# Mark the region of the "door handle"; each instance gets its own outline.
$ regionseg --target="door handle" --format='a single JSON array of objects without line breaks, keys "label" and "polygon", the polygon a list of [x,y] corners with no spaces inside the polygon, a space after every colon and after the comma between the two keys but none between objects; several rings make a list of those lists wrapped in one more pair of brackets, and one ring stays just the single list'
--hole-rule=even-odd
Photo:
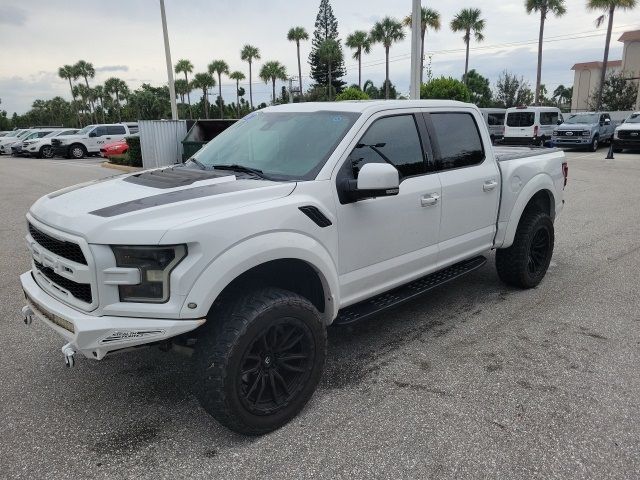
[{"label": "door handle", "polygon": [[433,194],[428,194],[421,197],[421,206],[424,207],[433,206],[437,204],[441,195],[435,193]]},{"label": "door handle", "polygon": [[493,180],[489,181],[486,181],[483,185],[483,191],[488,192],[493,190],[497,187],[498,183],[497,181]]}]

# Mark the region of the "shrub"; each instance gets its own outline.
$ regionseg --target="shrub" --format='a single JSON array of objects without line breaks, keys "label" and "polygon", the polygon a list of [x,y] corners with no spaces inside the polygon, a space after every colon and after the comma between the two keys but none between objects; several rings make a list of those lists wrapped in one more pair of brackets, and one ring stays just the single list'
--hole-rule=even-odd
[{"label": "shrub", "polygon": [[128,158],[129,160],[128,165],[136,167],[142,167],[142,157],[140,141],[140,136],[128,136],[126,140],[128,147]]},{"label": "shrub", "polygon": [[470,101],[471,95],[467,86],[461,81],[448,77],[449,78],[441,77],[442,78],[434,79],[427,83],[421,85],[421,99],[445,99],[456,100],[466,102]]},{"label": "shrub", "polygon": [[336,101],[353,100],[367,100],[370,98],[368,94],[355,87],[349,87],[336,96]]}]

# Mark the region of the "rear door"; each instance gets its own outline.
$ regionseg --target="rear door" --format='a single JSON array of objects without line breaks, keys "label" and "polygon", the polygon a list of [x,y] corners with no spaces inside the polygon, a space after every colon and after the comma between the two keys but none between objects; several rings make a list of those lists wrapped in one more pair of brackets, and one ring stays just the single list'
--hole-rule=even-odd
[{"label": "rear door", "polygon": [[495,232],[500,190],[500,174],[492,150],[487,151],[484,145],[490,145],[481,132],[480,125],[481,118],[471,110],[448,112],[444,111],[425,114],[425,120],[429,130],[442,191],[441,216],[439,238],[439,265],[444,266],[478,254],[491,248]]},{"label": "rear door", "polygon": [[507,113],[505,123],[505,137],[516,138],[533,138],[536,113],[530,110],[516,110]]}]

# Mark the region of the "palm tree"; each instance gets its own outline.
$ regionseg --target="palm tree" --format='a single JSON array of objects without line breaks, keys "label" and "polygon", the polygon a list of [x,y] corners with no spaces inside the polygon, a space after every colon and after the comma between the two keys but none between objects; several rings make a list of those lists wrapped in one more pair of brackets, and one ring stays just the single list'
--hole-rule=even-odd
[{"label": "palm tree", "polygon": [[194,68],[192,63],[187,59],[182,59],[177,62],[175,69],[175,74],[183,73],[187,84],[187,91],[186,93],[188,101],[190,118],[193,119],[192,110],[190,99],[190,92],[188,88],[189,84],[188,78],[188,74],[192,73]]},{"label": "palm tree", "polygon": [[216,86],[216,82],[214,77],[209,73],[196,73],[191,83],[192,88],[201,89],[203,93],[203,97],[205,113],[205,118],[209,119],[208,98],[208,89]]},{"label": "palm tree", "polygon": [[[95,70],[92,64],[83,60],[79,60],[74,66],[79,76],[84,78],[87,89],[90,89],[88,78],[95,78]],[[93,101],[90,97],[89,102],[91,108],[91,112],[94,118],[94,121],[97,122],[97,118],[95,116],[95,109]]]},{"label": "palm tree", "polygon": [[471,34],[473,31],[475,39],[479,42],[485,39],[482,33],[486,23],[485,20],[481,18],[481,13],[480,9],[472,8],[465,8],[458,13],[451,22],[450,26],[452,31],[457,32],[461,31],[465,32],[463,38],[466,45],[466,54],[464,78],[465,85],[467,82],[467,78],[469,59],[469,53]]},{"label": "palm tree", "polygon": [[[69,85],[72,96],[73,103],[75,103],[75,93],[73,87],[72,80],[76,80],[79,76],[74,66],[70,65],[65,65],[59,68],[58,72],[59,78],[65,79],[69,81]],[[78,110],[76,113],[78,120],[78,126],[82,125],[81,124],[80,117]]]},{"label": "palm tree", "polygon": [[400,22],[390,17],[385,17],[382,21],[376,22],[370,34],[371,40],[375,43],[382,43],[385,48],[386,64],[385,98],[389,100],[389,54],[390,46],[394,43],[404,39],[405,35]]},{"label": "palm tree", "polygon": [[347,47],[355,50],[353,57],[354,59],[358,60],[358,85],[362,90],[361,63],[363,52],[369,55],[371,48],[371,40],[367,32],[363,31],[355,31],[348,36],[345,43]]},{"label": "palm tree", "polygon": [[237,116],[239,119],[240,115],[240,111],[239,90],[240,88],[238,83],[246,78],[244,74],[242,72],[238,71],[233,71],[229,76],[231,79],[236,80],[236,86],[237,108]]},{"label": "palm tree", "polygon": [[332,65],[339,63],[342,59],[342,50],[340,47],[339,41],[329,38],[320,43],[317,50],[318,57],[322,62],[327,64],[328,79],[327,90],[328,99],[331,100],[332,96]]},{"label": "palm tree", "polygon": [[241,51],[241,60],[248,62],[249,66],[249,82],[250,104],[251,110],[253,110],[252,91],[252,66],[253,60],[261,60],[259,49],[258,48],[248,44],[245,44]]},{"label": "palm tree", "polygon": [[93,98],[100,102],[99,103],[102,113],[102,123],[106,123],[105,117],[104,100],[105,94],[104,87],[100,85],[97,85],[97,86],[93,88]]},{"label": "palm tree", "polygon": [[298,70],[299,78],[299,85],[300,89],[299,98],[302,99],[303,88],[302,85],[301,62],[300,55],[300,40],[308,40],[309,36],[306,30],[302,27],[297,26],[290,29],[287,35],[287,39],[290,41],[295,41],[297,49]]},{"label": "palm tree", "polygon": [[621,9],[625,10],[632,9],[637,5],[637,0],[588,0],[587,4],[587,8],[591,10],[605,11],[596,21],[596,26],[600,27],[608,15],[608,24],[605,47],[600,81],[598,90],[597,105],[597,110],[601,109],[602,103],[602,94],[605,81],[608,62],[608,58],[612,29],[615,9]]},{"label": "palm tree", "polygon": [[229,67],[227,63],[223,60],[215,60],[209,64],[208,68],[209,74],[217,74],[218,78],[219,96],[220,119],[224,118],[223,104],[221,88],[222,84],[221,79],[221,74],[229,74]]},{"label": "palm tree", "polygon": [[545,22],[548,12],[557,16],[562,16],[566,11],[565,0],[525,0],[525,6],[528,14],[530,14],[534,11],[540,12],[540,22],[538,48],[537,78],[536,83],[535,97],[534,101],[536,105],[539,105],[540,97],[541,76],[542,62],[542,55],[544,31]]},{"label": "palm tree", "polygon": [[277,103],[276,102],[275,84],[276,80],[280,80],[285,81],[287,78],[286,68],[280,62],[276,61],[270,61],[265,63],[262,67],[260,71],[259,76],[265,83],[268,83],[270,79],[272,83],[273,104]]},{"label": "palm tree", "polygon": [[120,101],[125,99],[129,93],[129,89],[126,83],[122,80],[118,78],[112,77],[105,81],[104,87],[105,93],[109,94],[114,94],[114,104],[116,105],[118,116],[118,121],[121,122],[121,106]]},{"label": "palm tree", "polygon": [[[421,85],[423,83],[424,61],[424,50],[425,38],[428,28],[430,28],[435,31],[440,30],[441,24],[440,13],[433,9],[425,7],[421,7],[421,58],[420,81]],[[403,21],[404,26],[411,28],[412,24],[412,16],[408,15]]]},{"label": "palm tree", "polygon": [[183,79],[175,79],[174,82],[175,93],[180,97],[180,101],[184,106],[185,100],[185,95],[187,94],[189,86],[188,85],[187,81]]}]

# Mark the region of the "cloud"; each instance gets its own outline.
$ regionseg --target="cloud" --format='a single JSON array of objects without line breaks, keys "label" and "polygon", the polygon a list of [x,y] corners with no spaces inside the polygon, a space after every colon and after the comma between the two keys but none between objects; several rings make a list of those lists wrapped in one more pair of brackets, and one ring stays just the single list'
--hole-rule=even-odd
[{"label": "cloud", "polygon": [[12,26],[21,26],[25,25],[27,19],[27,15],[26,10],[21,8],[7,5],[3,6],[0,6],[0,24],[4,24]]},{"label": "cloud", "polygon": [[96,73],[97,72],[115,72],[119,71],[124,72],[128,72],[130,68],[126,65],[106,65],[108,66],[104,66],[95,68]]}]

